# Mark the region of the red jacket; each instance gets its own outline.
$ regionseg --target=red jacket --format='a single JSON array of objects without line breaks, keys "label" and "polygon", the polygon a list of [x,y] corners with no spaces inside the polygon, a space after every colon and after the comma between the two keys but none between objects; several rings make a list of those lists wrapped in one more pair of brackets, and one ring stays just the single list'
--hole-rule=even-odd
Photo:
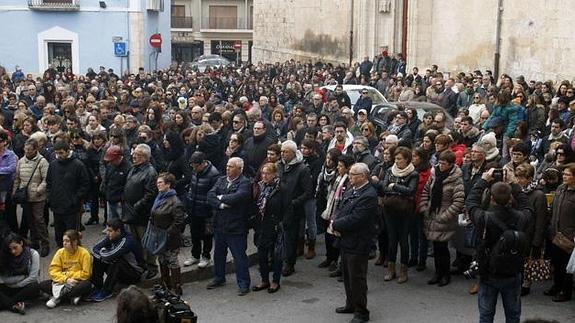
[{"label": "red jacket", "polygon": [[431,167],[428,167],[428,168],[424,170],[418,171],[419,177],[418,183],[416,191],[416,195],[415,199],[416,205],[416,214],[420,213],[419,212],[419,205],[421,200],[421,196],[424,189],[426,183],[431,174]]}]

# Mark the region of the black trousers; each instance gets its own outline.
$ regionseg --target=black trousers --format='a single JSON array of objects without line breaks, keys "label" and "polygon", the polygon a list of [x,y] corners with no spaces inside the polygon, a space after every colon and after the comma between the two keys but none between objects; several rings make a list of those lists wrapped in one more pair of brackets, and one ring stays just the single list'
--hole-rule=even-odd
[{"label": "black trousers", "polygon": [[326,231],[325,234],[326,257],[326,258],[331,261],[337,262],[340,254],[340,249],[335,247],[334,244],[336,237]]},{"label": "black trousers", "polygon": [[447,241],[433,241],[434,259],[436,275],[440,276],[450,276],[450,255]]},{"label": "black trousers", "polygon": [[403,214],[391,207],[384,207],[384,217],[388,235],[389,247],[388,261],[396,263],[398,248],[399,245],[401,255],[400,260],[401,264],[406,265],[408,264],[409,253],[408,240],[408,230],[411,214]]},{"label": "black trousers", "polygon": [[63,248],[63,236],[65,231],[73,229],[74,230],[79,230],[79,211],[73,212],[67,214],[63,214],[53,213],[54,220],[55,240],[59,248]]},{"label": "black trousers", "polygon": [[[65,298],[69,298],[71,299],[76,297],[80,297],[86,295],[92,291],[92,285],[91,281],[81,281],[71,288],[70,292],[65,295]],[[39,284],[40,290],[52,296],[53,295],[52,290],[52,280],[45,280]]]},{"label": "black trousers", "polygon": [[284,263],[290,266],[294,266],[296,264],[297,256],[297,245],[299,237],[299,225],[301,218],[297,218],[293,219],[290,224],[284,226],[285,234],[285,249],[286,259],[284,259]]},{"label": "black trousers", "polygon": [[92,276],[91,281],[96,289],[100,289],[110,295],[113,291],[115,286],[120,282],[126,284],[135,284],[139,282],[142,274],[133,267],[124,259],[120,259],[111,264],[104,263],[100,259],[94,258],[93,263]]},{"label": "black trousers", "polygon": [[346,307],[354,309],[354,316],[365,320],[369,320],[369,312],[367,309],[367,271],[369,255],[362,255],[352,254],[342,251],[341,255],[342,259],[342,271],[346,296]]},{"label": "black trousers", "polygon": [[198,259],[202,256],[208,259],[211,259],[211,252],[213,245],[213,234],[206,234],[206,221],[210,219],[202,217],[190,217],[190,230],[192,245],[191,251],[192,257]]},{"label": "black trousers", "polygon": [[28,300],[32,300],[38,296],[39,288],[39,284],[36,282],[27,285],[21,288],[11,288],[4,285],[0,285],[0,310],[7,310],[12,308],[16,303]]},{"label": "black trousers", "polygon": [[573,285],[573,275],[566,272],[566,267],[568,263],[571,255],[566,252],[552,243],[548,243],[549,247],[551,262],[553,266],[554,270],[553,275],[553,285],[559,288],[565,295],[570,297],[572,295]]}]

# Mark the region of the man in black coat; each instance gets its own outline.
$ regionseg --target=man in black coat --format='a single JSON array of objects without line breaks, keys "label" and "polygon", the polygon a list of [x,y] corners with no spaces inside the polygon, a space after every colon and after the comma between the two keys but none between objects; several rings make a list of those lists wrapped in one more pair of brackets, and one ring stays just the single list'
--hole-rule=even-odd
[{"label": "man in black coat", "polygon": [[[122,208],[122,214],[121,218],[124,223],[129,224],[130,232],[141,246],[141,241],[144,235],[149,218],[151,209],[157,193],[156,180],[158,174],[150,162],[151,156],[151,150],[149,146],[145,144],[138,144],[133,153],[133,165],[128,173],[124,190],[124,202]],[[144,258],[146,262],[148,273],[146,278],[153,278],[157,273],[156,257],[148,251],[144,249]]]},{"label": "man in black coat", "polygon": [[120,218],[121,210],[121,201],[123,200],[124,186],[125,188],[128,173],[131,167],[131,163],[124,158],[124,152],[120,146],[115,145],[111,145],[106,151],[104,158],[104,175],[102,181],[103,189],[107,204],[109,219]]},{"label": "man in black coat", "polygon": [[198,267],[203,268],[207,267],[211,261],[211,254],[213,233],[208,233],[207,226],[211,225],[213,216],[212,207],[208,204],[207,195],[218,179],[220,174],[216,167],[208,160],[206,155],[202,151],[197,151],[192,154],[190,162],[192,167],[189,183],[187,187],[186,205],[192,243],[191,253],[192,257],[184,261],[184,266],[190,266],[199,262]]},{"label": "man in black coat", "polygon": [[[495,271],[498,267],[492,266],[492,260],[491,253],[499,239],[511,230],[525,233],[529,231],[533,214],[532,210],[529,206],[527,196],[518,184],[510,184],[499,182],[491,185],[490,207],[486,210],[481,205],[483,192],[488,188],[493,180],[493,168],[483,173],[481,178],[475,184],[466,200],[466,207],[480,237],[478,242],[477,253],[479,268],[480,285],[478,298],[480,322],[492,322],[496,311],[496,304],[499,292],[501,294],[507,322],[519,322],[521,313],[521,278],[523,259],[516,262],[511,259],[504,258],[507,273],[500,273]],[[519,236],[516,232],[514,239],[519,240]],[[515,272],[510,272],[513,267]],[[513,253],[505,255],[513,256]],[[512,265],[519,262],[519,265]]]},{"label": "man in black coat", "polygon": [[[297,256],[300,222],[305,213],[305,205],[307,201],[313,197],[314,184],[312,182],[309,168],[303,162],[303,155],[297,148],[297,144],[289,139],[281,144],[281,156],[282,160],[279,164],[280,185],[282,194],[287,194],[291,203],[286,209],[284,216],[284,221],[286,257],[282,274],[287,277],[293,274]],[[303,241],[302,239],[301,248],[303,254]]]},{"label": "man in black coat", "polygon": [[251,185],[249,179],[242,174],[244,166],[243,160],[238,157],[231,157],[226,164],[226,175],[219,178],[208,194],[208,202],[215,211],[214,220],[214,279],[208,284],[207,289],[212,289],[225,285],[225,272],[227,249],[231,251],[234,261],[237,284],[239,289],[238,295],[243,296],[250,292],[249,262],[246,254],[248,226],[248,213],[252,202],[251,195]]},{"label": "man in black coat", "polygon": [[372,244],[377,232],[376,227],[378,208],[377,192],[369,182],[369,167],[363,163],[356,163],[349,170],[349,184],[352,188],[345,192],[338,211],[328,229],[339,237],[339,245],[342,256],[342,268],[346,297],[346,306],[336,308],[336,313],[354,313],[354,318],[351,322],[357,323],[369,321],[369,312],[367,308],[367,270],[369,254]]},{"label": "man in black coat", "polygon": [[54,144],[54,151],[57,159],[51,162],[48,169],[46,181],[49,206],[53,210],[55,236],[56,242],[59,247],[63,247],[63,235],[65,231],[71,229],[78,230],[80,225],[80,213],[82,201],[87,197],[90,186],[90,180],[86,166],[79,160],[72,156],[69,145],[66,141],[59,141]]},{"label": "man in black coat", "polygon": [[247,139],[244,144],[244,149],[246,156],[248,166],[255,170],[259,169],[266,157],[267,153],[267,149],[270,145],[274,143],[274,139],[266,135],[266,124],[262,121],[255,121],[253,128],[253,136]]}]

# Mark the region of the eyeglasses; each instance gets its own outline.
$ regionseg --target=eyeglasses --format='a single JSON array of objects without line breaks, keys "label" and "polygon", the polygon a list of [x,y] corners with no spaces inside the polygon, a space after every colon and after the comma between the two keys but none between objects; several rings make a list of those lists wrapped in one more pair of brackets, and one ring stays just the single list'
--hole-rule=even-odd
[{"label": "eyeglasses", "polygon": [[241,123],[241,121],[237,120],[233,120],[232,123],[237,124]]},{"label": "eyeglasses", "polygon": [[362,92],[362,94],[368,94],[368,92]]},{"label": "eyeglasses", "polygon": [[558,156],[562,155],[560,156],[565,156],[566,155],[565,152],[558,152],[560,151],[556,152],[556,155]]},{"label": "eyeglasses", "polygon": [[349,176],[359,176],[363,174],[361,173],[351,173],[350,171]]},{"label": "eyeglasses", "polygon": [[368,128],[365,128],[360,130],[364,131],[370,131],[370,129]]}]

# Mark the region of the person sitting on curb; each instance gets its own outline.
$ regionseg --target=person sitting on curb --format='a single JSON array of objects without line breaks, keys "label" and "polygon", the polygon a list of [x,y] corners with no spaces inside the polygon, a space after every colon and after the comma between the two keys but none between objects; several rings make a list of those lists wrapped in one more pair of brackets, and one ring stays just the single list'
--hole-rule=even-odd
[{"label": "person sitting on curb", "polygon": [[110,219],[107,224],[106,231],[106,236],[92,248],[93,261],[91,282],[94,286],[94,291],[85,299],[89,301],[100,302],[113,296],[114,287],[119,283],[132,284],[136,284],[141,280],[144,273],[144,261],[142,251],[130,233],[126,232],[124,225],[119,219]]}]

